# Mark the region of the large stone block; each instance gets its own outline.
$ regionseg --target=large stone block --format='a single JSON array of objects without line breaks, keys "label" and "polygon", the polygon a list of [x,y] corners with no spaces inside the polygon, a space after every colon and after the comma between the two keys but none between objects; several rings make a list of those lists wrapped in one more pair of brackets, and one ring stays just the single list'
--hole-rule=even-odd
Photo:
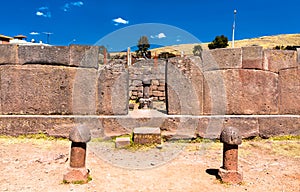
[{"label": "large stone block", "polygon": [[264,59],[263,66],[264,70],[268,70],[277,73],[281,70],[283,69],[294,68],[300,65],[298,64],[297,63],[297,53],[296,51],[284,50],[264,50]]},{"label": "large stone block", "polygon": [[10,45],[4,44],[6,45],[0,45],[0,64],[17,64],[18,62],[18,46],[16,45]]},{"label": "large stone block", "polygon": [[259,136],[259,131],[258,118],[254,117],[225,117],[223,125],[223,128],[228,127],[233,127],[238,128],[239,131],[243,139],[244,138],[252,138],[258,136]]},{"label": "large stone block", "polygon": [[97,46],[88,46],[74,45],[70,45],[70,65],[73,66],[88,68],[94,68],[98,69],[99,61],[99,47]]},{"label": "large stone block", "polygon": [[288,135],[300,135],[300,117],[298,116],[271,116],[269,117],[263,117],[258,119],[260,136],[264,138],[268,138],[273,136]]},{"label": "large stone block", "polygon": [[71,96],[72,98],[72,106],[73,114],[88,114],[92,115],[96,114],[97,109],[96,105],[97,99],[97,70],[95,69],[89,68],[76,68],[76,72],[73,82],[72,80],[73,87],[73,91]]},{"label": "large stone block", "polygon": [[71,130],[75,125],[75,121],[73,118],[65,117],[66,118],[61,117],[31,116],[16,116],[12,115],[10,116],[0,117],[0,135],[8,135],[15,136],[27,134],[35,134],[42,133],[46,134],[50,136],[61,137],[67,138]]},{"label": "large stone block", "polygon": [[23,46],[19,46],[18,56],[19,58],[19,62],[22,64],[43,64],[64,65],[69,65],[70,61],[69,54],[69,47],[65,46],[45,46],[41,45],[35,46],[31,46],[21,45]]},{"label": "large stone block", "polygon": [[167,95],[167,111],[169,115],[177,115],[181,114],[190,115],[202,115],[203,103],[202,101],[203,97],[203,75],[200,66],[200,61],[195,58],[189,58],[184,60],[176,59],[170,59],[167,65],[167,72],[166,76],[167,86],[166,88],[167,92],[166,97]]},{"label": "large stone block", "polygon": [[262,69],[263,57],[263,48],[259,46],[254,46],[250,47],[242,47],[242,68],[247,69]]},{"label": "large stone block", "polygon": [[97,114],[108,115],[124,115],[128,114],[129,92],[129,84],[128,71],[124,67],[124,65],[104,65],[99,71],[98,77],[97,94]]},{"label": "large stone block", "polygon": [[203,71],[217,70],[220,69],[238,69],[242,68],[242,49],[240,48],[228,48],[224,49],[216,49],[207,51],[203,51],[202,57],[203,57],[202,67]]},{"label": "large stone block", "polygon": [[18,65],[20,66],[2,66],[0,74],[1,76],[1,98],[2,114],[72,114],[72,90],[73,86],[72,82],[76,73],[75,69],[53,66],[46,66],[36,65],[24,66]]},{"label": "large stone block", "polygon": [[0,70],[1,88],[1,114],[47,114],[95,114],[95,100],[96,84],[92,87],[93,83],[92,80],[96,81],[96,70],[86,69],[79,69],[60,66],[30,65],[20,65],[16,66],[1,66]]},{"label": "large stone block", "polygon": [[300,114],[300,68],[294,68],[292,69],[280,70],[279,73],[279,87],[280,92],[279,94],[280,100],[279,98],[280,104],[279,106],[280,114]]},{"label": "large stone block", "polygon": [[207,114],[278,114],[278,75],[273,72],[243,69],[244,70],[230,70],[208,71],[204,73],[206,82],[204,85],[204,113]]}]

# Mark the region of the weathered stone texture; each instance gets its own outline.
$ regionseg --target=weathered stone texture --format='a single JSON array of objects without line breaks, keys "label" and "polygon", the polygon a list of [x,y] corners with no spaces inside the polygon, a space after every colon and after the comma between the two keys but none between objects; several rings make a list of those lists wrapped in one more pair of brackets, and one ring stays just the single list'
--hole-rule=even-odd
[{"label": "weathered stone texture", "polygon": [[225,117],[224,120],[223,127],[234,127],[238,128],[242,138],[252,138],[258,136],[259,136],[259,130],[258,119],[255,117]]},{"label": "weathered stone texture", "polygon": [[259,130],[260,136],[264,138],[268,138],[273,136],[288,135],[300,135],[300,118],[298,117],[288,117],[280,116],[276,116],[274,117],[263,117],[258,119],[259,125]]},{"label": "weathered stone texture", "polygon": [[3,66],[0,68],[1,84],[1,100],[2,114],[72,114],[72,94],[73,82],[76,71],[75,69],[65,68],[66,67],[46,66],[38,65],[24,66],[18,65],[20,66]]},{"label": "weathered stone texture", "polygon": [[88,68],[94,68],[98,69],[99,50],[99,47],[95,46],[86,46],[74,45],[70,45],[70,65],[73,66]]},{"label": "weathered stone texture", "polygon": [[198,62],[189,58],[185,59],[171,58],[167,65],[167,72],[166,76],[167,82],[167,111],[169,115],[180,115],[178,114],[187,115],[198,115],[202,114],[203,104],[202,100],[203,96],[202,97],[203,91],[202,93],[203,85],[203,75]]},{"label": "weathered stone texture", "polygon": [[128,72],[124,67],[124,65],[104,65],[99,71],[98,75],[97,92],[97,114],[110,115],[124,115],[128,114],[129,87],[129,83]]},{"label": "weathered stone texture", "polygon": [[242,49],[240,48],[227,48],[225,49],[218,49],[206,51],[203,52],[203,60],[202,67],[203,71],[213,70],[224,69],[237,69],[242,68]]},{"label": "weathered stone texture", "polygon": [[134,143],[139,144],[161,144],[161,132],[159,127],[139,127],[133,129],[133,139]]},{"label": "weathered stone texture", "polygon": [[43,64],[62,65],[69,65],[70,61],[69,54],[69,47],[65,46],[36,46],[31,46],[21,45],[23,46],[19,46],[18,52],[19,62],[21,64]]},{"label": "weathered stone texture", "polygon": [[16,45],[8,45],[4,44],[6,45],[0,45],[0,64],[17,64],[18,62],[18,46]]},{"label": "weathered stone texture", "polygon": [[280,101],[279,110],[280,108],[280,114],[300,114],[300,68],[295,68],[291,69],[288,69],[279,71],[279,73]]},{"label": "weathered stone texture", "polygon": [[[297,48],[297,60],[298,64],[300,64],[300,48]],[[297,66],[299,67],[299,65]]]},{"label": "weathered stone texture", "polygon": [[284,50],[264,50],[264,59],[263,66],[264,70],[268,70],[277,73],[281,70],[283,69],[294,68],[298,66],[300,64],[297,64],[297,53],[296,51]]},{"label": "weathered stone texture", "polygon": [[[224,107],[224,102],[226,106],[226,114],[278,114],[278,76],[277,74],[265,71],[251,70],[245,70],[227,70],[213,71],[205,72],[205,77],[223,77],[221,81],[215,83],[211,82],[207,83],[207,78],[206,79],[206,83],[204,85],[204,114],[223,114],[219,112],[224,112],[221,107]],[[226,96],[223,95],[225,90]],[[217,93],[218,94],[222,97],[218,97]],[[215,93],[212,92],[216,89]],[[215,87],[218,85],[220,87]]]},{"label": "weathered stone texture", "polygon": [[247,69],[263,69],[262,62],[263,64],[263,48],[258,46],[253,46],[251,47],[242,47],[242,68]]}]

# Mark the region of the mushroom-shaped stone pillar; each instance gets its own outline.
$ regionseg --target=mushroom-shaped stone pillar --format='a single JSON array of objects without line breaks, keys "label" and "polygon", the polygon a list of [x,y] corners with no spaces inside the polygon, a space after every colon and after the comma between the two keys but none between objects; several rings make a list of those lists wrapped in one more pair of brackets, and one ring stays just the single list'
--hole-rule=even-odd
[{"label": "mushroom-shaped stone pillar", "polygon": [[67,174],[64,175],[64,181],[69,182],[74,182],[78,181],[87,182],[89,173],[87,169],[85,168],[86,154],[86,149],[87,141],[88,143],[91,139],[91,134],[89,128],[83,125],[79,125],[79,126],[73,128],[70,133],[69,136],[69,140],[72,141],[71,147],[70,162],[70,167]]},{"label": "mushroom-shaped stone pillar", "polygon": [[238,129],[232,127],[228,127],[223,129],[221,133],[220,140],[223,144],[223,166],[219,169],[219,173],[218,173],[220,177],[223,182],[232,183],[238,183],[242,182],[243,178],[242,174],[238,169],[238,145],[242,144],[242,139]]}]

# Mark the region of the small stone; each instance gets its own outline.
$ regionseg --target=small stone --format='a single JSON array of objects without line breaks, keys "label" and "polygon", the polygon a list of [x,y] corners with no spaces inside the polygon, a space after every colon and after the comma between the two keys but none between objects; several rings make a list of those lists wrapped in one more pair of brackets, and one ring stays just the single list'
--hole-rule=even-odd
[{"label": "small stone", "polygon": [[73,142],[84,143],[86,143],[90,141],[91,139],[91,134],[89,128],[83,125],[79,125],[79,126],[74,127],[71,131],[69,135],[69,140]]},{"label": "small stone", "polygon": [[226,129],[225,127],[221,133],[220,140],[220,141],[227,144],[232,145],[240,145],[242,142],[242,138],[238,129],[233,127],[226,127]]},{"label": "small stone", "polygon": [[115,147],[118,148],[122,148],[126,147],[130,145],[130,137],[117,137],[115,143]]}]

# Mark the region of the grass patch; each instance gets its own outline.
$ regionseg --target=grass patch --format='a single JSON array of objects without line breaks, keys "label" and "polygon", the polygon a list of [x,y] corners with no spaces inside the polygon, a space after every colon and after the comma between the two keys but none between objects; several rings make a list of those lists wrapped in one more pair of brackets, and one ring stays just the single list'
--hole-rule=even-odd
[{"label": "grass patch", "polygon": [[278,141],[294,140],[300,140],[300,135],[287,135],[283,136],[278,136],[270,137],[269,140]]}]

